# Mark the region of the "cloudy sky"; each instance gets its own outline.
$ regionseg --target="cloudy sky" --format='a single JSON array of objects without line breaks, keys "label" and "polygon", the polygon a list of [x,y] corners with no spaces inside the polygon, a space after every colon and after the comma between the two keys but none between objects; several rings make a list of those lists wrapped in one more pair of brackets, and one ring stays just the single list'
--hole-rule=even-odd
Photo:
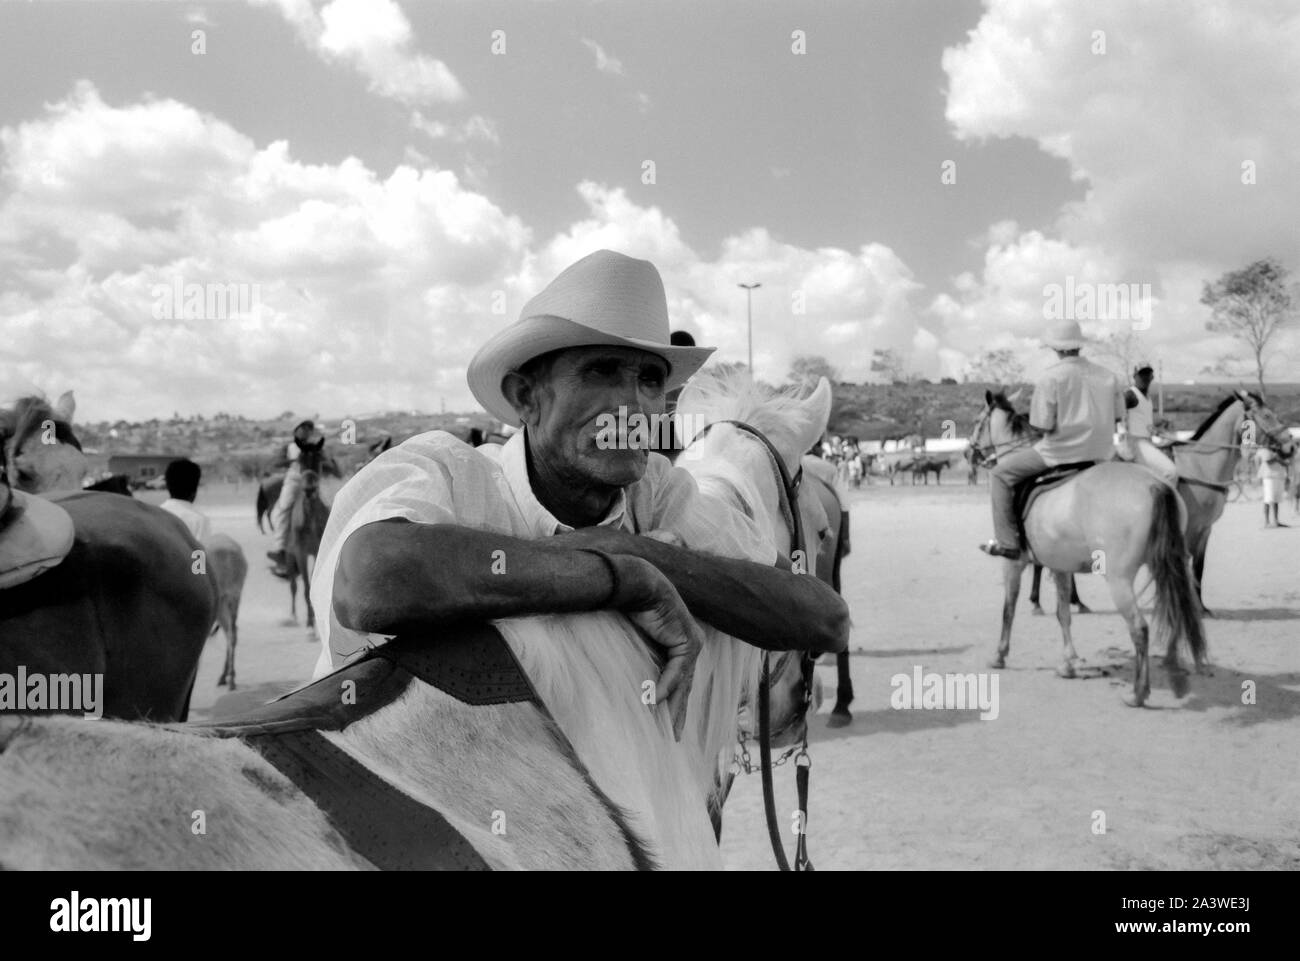
[{"label": "cloudy sky", "polygon": [[[754,351],[759,376],[778,381],[798,354],[825,355],[849,381],[868,380],[871,351],[890,347],[925,377],[958,376],[982,349],[1013,348],[1031,373],[1041,369],[1046,284],[1150,284],[1155,307],[1141,349],[1164,363],[1167,381],[1195,378],[1240,348],[1206,332],[1201,283],[1268,254],[1300,273],[1300,6],[1290,0],[1100,0],[1083,4],[1037,0],[603,2],[456,0],[229,0],[213,3],[0,3],[0,394],[76,389],[79,420],[228,411],[267,417],[285,409],[334,415],[394,408],[473,410],[463,371],[477,345],[516,317],[523,302],[568,263],[601,246],[652,259],[663,272],[674,322],[729,361],[746,357],[744,282],[754,282]],[[202,318],[168,310],[166,290],[237,285],[246,301]],[[1291,334],[1269,372],[1274,379],[1300,380],[1300,340]],[[1095,336],[1132,328],[1115,318],[1082,325]]]}]

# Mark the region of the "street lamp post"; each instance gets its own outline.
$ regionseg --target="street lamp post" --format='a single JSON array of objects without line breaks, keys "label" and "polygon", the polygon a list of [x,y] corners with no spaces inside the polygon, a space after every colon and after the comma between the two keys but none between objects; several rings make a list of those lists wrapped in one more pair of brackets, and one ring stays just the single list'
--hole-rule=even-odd
[{"label": "street lamp post", "polygon": [[754,378],[753,356],[752,343],[752,290],[761,287],[761,283],[757,283],[749,284],[741,283],[737,286],[746,290],[747,298],[747,318],[748,340],[748,361],[750,376]]}]

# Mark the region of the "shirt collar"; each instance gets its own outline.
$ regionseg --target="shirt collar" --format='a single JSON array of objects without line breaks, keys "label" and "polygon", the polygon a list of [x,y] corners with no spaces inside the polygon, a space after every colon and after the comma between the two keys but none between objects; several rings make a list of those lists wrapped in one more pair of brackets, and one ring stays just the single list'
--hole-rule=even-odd
[{"label": "shirt collar", "polygon": [[[501,459],[503,474],[528,527],[537,536],[550,536],[575,530],[570,526],[562,523],[538,500],[532,489],[528,473],[527,464],[525,430],[521,429],[511,436],[502,448]],[[624,527],[627,514],[627,499],[625,490],[621,489],[609,511],[597,526]]]}]

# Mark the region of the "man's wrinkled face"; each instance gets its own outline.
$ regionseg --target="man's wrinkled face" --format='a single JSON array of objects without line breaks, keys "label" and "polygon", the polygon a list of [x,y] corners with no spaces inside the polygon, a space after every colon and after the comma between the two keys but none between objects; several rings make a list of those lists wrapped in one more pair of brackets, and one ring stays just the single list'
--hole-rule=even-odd
[{"label": "man's wrinkled face", "polygon": [[612,417],[634,429],[638,418],[650,419],[665,412],[665,388],[669,367],[663,357],[633,348],[597,346],[567,349],[556,354],[547,372],[532,385],[533,398],[523,416],[534,457],[544,459],[549,470],[577,481],[623,487],[640,479],[646,469],[647,449],[630,431],[612,434],[608,426]]}]

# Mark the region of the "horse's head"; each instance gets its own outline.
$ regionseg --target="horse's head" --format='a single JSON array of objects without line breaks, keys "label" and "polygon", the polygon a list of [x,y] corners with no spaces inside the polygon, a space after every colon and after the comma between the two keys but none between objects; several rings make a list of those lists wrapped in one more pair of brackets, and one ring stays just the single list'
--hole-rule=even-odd
[{"label": "horse's head", "polygon": [[1014,404],[1022,395],[1023,387],[1009,395],[1003,390],[985,392],[985,406],[975,421],[969,441],[970,458],[974,464],[992,466],[997,462],[998,455],[1023,444],[1032,434],[1027,415],[1016,412]]},{"label": "horse's head", "polygon": [[71,392],[65,392],[53,406],[41,396],[22,397],[11,407],[0,411],[0,467],[14,489],[36,494],[65,490],[80,490],[88,469],[88,462],[71,427],[75,403]]},{"label": "horse's head", "polygon": [[[682,393],[677,408],[678,423],[688,446],[676,463],[693,473],[703,493],[752,518],[761,533],[791,562],[794,570],[816,575],[817,533],[826,523],[797,496],[802,454],[824,433],[830,412],[831,387],[824,377],[806,399],[757,384],[743,371],[699,373]],[[779,744],[802,739],[806,731],[807,715],[816,705],[804,703],[805,674],[811,683],[812,667],[801,651],[784,651],[775,656],[769,684],[773,742]],[[756,690],[761,659],[755,656],[742,701]],[[795,520],[794,508],[805,540],[794,542]],[[792,491],[785,490],[782,473],[792,481]],[[739,424],[747,425],[767,439],[771,449],[759,436]],[[773,450],[782,467],[774,462]]]},{"label": "horse's head", "polygon": [[1276,451],[1284,458],[1290,458],[1295,451],[1296,443],[1290,432],[1273,411],[1267,406],[1259,395],[1240,389],[1234,392],[1245,408],[1245,422],[1253,425],[1253,443],[1259,446],[1270,448]]}]

